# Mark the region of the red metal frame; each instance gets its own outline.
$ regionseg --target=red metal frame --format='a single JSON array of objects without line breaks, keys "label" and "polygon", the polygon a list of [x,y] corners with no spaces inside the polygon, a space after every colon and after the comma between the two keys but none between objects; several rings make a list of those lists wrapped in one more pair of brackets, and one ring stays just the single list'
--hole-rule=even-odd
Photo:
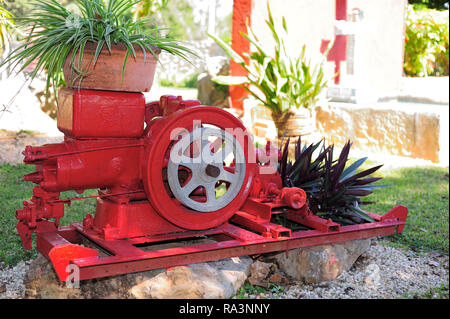
[{"label": "red metal frame", "polygon": [[[341,226],[339,230],[331,230],[317,229],[293,232],[289,235],[286,231],[273,236],[260,235],[241,227],[250,225],[237,218],[233,218],[230,222],[211,229],[200,231],[187,231],[148,237],[147,236],[120,240],[109,241],[104,239],[92,232],[84,230],[82,223],[74,223],[67,227],[60,227],[57,232],[45,232],[37,234],[37,240],[38,250],[53,262],[56,272],[62,282],[67,278],[66,268],[69,263],[78,266],[80,270],[80,280],[105,277],[201,262],[218,260],[231,257],[282,251],[288,251],[292,249],[390,235],[402,232],[408,211],[406,207],[399,205],[383,216],[371,214],[377,221],[360,225]],[[144,251],[135,246],[141,244],[155,244],[175,240],[205,236],[219,236],[219,241],[212,243],[201,244],[150,251]],[[105,257],[99,257],[96,250],[79,246],[83,251],[78,251],[70,244],[79,244],[84,236],[113,255]]]},{"label": "red metal frame", "polygon": [[[398,206],[382,217],[369,213],[376,222],[352,226],[343,226],[316,216],[309,210],[306,193],[302,189],[282,187],[281,178],[273,168],[273,160],[280,157],[280,152],[273,152],[269,142],[265,150],[255,150],[251,139],[242,123],[231,114],[218,108],[199,105],[199,101],[184,101],[181,97],[163,96],[160,101],[143,105],[141,94],[97,92],[82,90],[62,90],[61,98],[66,97],[62,114],[58,118],[58,128],[66,130],[65,142],[37,147],[26,146],[24,163],[36,165],[36,172],[24,176],[25,180],[38,184],[35,188],[31,200],[24,202],[24,208],[16,211],[18,232],[26,249],[32,249],[32,232],[37,234],[37,250],[51,260],[60,280],[67,280],[69,263],[78,266],[81,280],[214,260],[230,257],[288,250],[295,248],[401,233],[408,213],[406,207]],[[245,159],[245,175],[236,196],[224,207],[215,211],[201,213],[185,206],[171,193],[166,174],[171,148],[177,140],[180,131],[192,132],[196,122],[217,127],[232,135],[242,148]],[[59,199],[60,191],[73,190],[81,193],[86,189],[99,189],[95,215],[87,214],[82,222],[59,228],[59,219],[64,216],[64,206],[73,200],[86,198]],[[168,248],[154,248],[169,241],[197,238],[208,235],[215,242]],[[307,226],[310,230],[296,231],[274,222],[276,214],[281,214],[292,223]],[[125,120],[130,112],[133,119],[120,137],[121,128],[114,125]],[[206,192],[203,185],[192,194],[200,199],[205,199]],[[91,113],[99,102],[103,110],[95,118]],[[227,170],[233,171],[236,167],[234,162]],[[98,252],[108,252],[106,257]],[[142,245],[150,246],[141,250]]]}]

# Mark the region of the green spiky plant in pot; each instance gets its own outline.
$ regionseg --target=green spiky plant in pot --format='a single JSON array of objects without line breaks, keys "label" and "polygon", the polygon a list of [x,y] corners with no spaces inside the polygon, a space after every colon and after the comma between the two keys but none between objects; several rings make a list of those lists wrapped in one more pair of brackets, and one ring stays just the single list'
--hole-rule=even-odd
[{"label": "green spiky plant in pot", "polygon": [[64,69],[64,78],[67,86],[74,88],[89,88],[94,89],[141,92],[149,90],[153,80],[159,53],[165,51],[188,60],[190,55],[195,53],[176,40],[163,34],[165,29],[158,26],[152,26],[148,20],[132,20],[131,10],[141,1],[129,0],[75,0],[76,9],[72,11],[62,6],[55,0],[32,0],[33,9],[30,15],[17,20],[21,27],[29,29],[29,33],[23,44],[13,51],[2,64],[11,64],[19,73],[36,60],[36,66],[31,74],[32,79],[45,70],[47,74],[46,93],[51,85],[56,88],[61,81],[61,73]]},{"label": "green spiky plant in pot", "polygon": [[295,153],[292,159],[289,158],[289,139],[281,149],[281,158],[278,168],[284,187],[298,187],[304,189],[308,196],[308,202],[312,212],[327,219],[329,218],[342,225],[357,224],[375,221],[359,206],[370,203],[362,200],[362,198],[371,194],[375,189],[391,186],[387,185],[373,184],[382,178],[370,176],[382,167],[382,164],[362,171],[361,167],[368,157],[358,159],[349,165],[349,154],[352,143],[347,142],[341,151],[338,158],[334,158],[335,149],[333,145],[326,146],[324,141],[302,146],[301,136],[295,144]]}]

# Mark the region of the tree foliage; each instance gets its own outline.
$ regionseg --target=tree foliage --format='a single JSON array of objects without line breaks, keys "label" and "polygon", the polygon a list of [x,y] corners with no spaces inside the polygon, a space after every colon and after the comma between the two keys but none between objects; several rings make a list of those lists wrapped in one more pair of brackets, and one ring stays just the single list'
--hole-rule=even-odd
[{"label": "tree foliage", "polygon": [[449,10],[441,11],[430,9],[415,9],[410,5],[407,12],[405,39],[405,50],[404,69],[406,74],[412,76],[443,75],[449,75]]},{"label": "tree foliage", "polygon": [[449,1],[447,0],[409,0],[409,3],[419,7],[424,7],[434,9],[443,10],[448,9]]}]

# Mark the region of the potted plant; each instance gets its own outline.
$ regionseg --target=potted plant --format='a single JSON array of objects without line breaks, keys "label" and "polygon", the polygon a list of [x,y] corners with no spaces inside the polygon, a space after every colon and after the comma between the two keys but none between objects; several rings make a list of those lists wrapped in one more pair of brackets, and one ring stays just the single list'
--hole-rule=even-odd
[{"label": "potted plant", "polygon": [[273,55],[268,54],[260,43],[251,27],[247,26],[248,34],[241,34],[253,45],[254,49],[251,53],[244,53],[245,57],[249,58],[250,62],[246,63],[243,57],[237,53],[227,44],[215,35],[210,35],[224,50],[233,60],[244,68],[248,74],[244,77],[219,76],[214,79],[219,84],[232,85],[244,84],[244,88],[265,107],[269,109],[278,132],[279,141],[283,135],[292,136],[304,135],[312,132],[299,131],[303,119],[307,116],[307,122],[312,122],[310,117],[312,108],[318,100],[319,95],[327,84],[324,74],[322,63],[314,66],[305,57],[305,45],[297,56],[291,56],[286,46],[288,42],[286,21],[283,16],[282,27],[276,26],[269,5],[268,8],[268,18],[266,22],[271,32],[275,45]]},{"label": "potted plant", "polygon": [[164,29],[149,25],[146,20],[133,21],[130,10],[141,1],[119,0],[76,0],[77,12],[73,12],[62,6],[55,0],[34,0],[32,14],[19,20],[22,26],[32,26],[26,41],[11,53],[2,64],[9,63],[19,67],[19,73],[37,59],[36,66],[31,74],[32,80],[43,70],[47,71],[46,93],[52,84],[55,89],[61,81],[61,70],[63,70],[66,87],[139,92],[149,91],[153,80],[159,53],[163,50],[188,60],[188,54],[194,54],[191,50],[183,46],[173,38],[161,34]]}]

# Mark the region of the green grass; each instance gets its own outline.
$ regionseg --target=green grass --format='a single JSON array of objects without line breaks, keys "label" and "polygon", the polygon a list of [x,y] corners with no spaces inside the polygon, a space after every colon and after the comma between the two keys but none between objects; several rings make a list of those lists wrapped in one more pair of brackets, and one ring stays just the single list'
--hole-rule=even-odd
[{"label": "green grass", "polygon": [[[31,199],[33,192],[34,183],[23,181],[23,175],[34,171],[34,166],[20,165],[15,166],[9,165],[0,165],[0,263],[4,263],[8,265],[14,265],[23,260],[28,260],[36,256],[37,251],[33,240],[33,250],[27,252],[23,247],[20,238],[15,229],[17,222],[15,215],[15,210],[23,208],[23,201]],[[81,221],[87,213],[93,213],[95,209],[95,199],[87,199],[85,200],[73,201],[71,207],[65,206],[65,215],[61,220],[61,225],[68,225],[74,221]],[[61,198],[72,198],[84,196],[91,196],[96,194],[95,190],[90,190],[81,195],[73,191],[65,192],[61,194]]]},{"label": "green grass", "polygon": [[173,79],[160,79],[160,86],[166,87],[183,88],[188,88],[197,89],[197,79],[199,75],[199,73],[195,73],[190,75],[186,78],[181,81],[182,82],[177,82]]},{"label": "green grass", "polygon": [[252,295],[271,292],[274,293],[278,293],[284,291],[284,289],[282,286],[275,284],[269,283],[268,287],[266,288],[259,286],[255,285],[251,285],[251,284],[247,282],[246,284],[239,288],[236,295],[231,298],[240,299],[245,299],[248,297],[244,294],[251,295]]},{"label": "green grass", "polygon": [[[393,185],[390,187],[377,190],[366,199],[377,203],[362,207],[367,210],[383,215],[392,208],[399,204],[407,206],[409,210],[407,224],[404,229],[403,234],[386,237],[393,245],[411,248],[415,250],[436,251],[449,255],[449,168],[402,168],[384,171],[374,174],[384,177],[379,183]],[[28,260],[36,256],[37,250],[27,251],[23,248],[19,237],[15,230],[16,223],[15,210],[22,208],[22,202],[31,198],[34,184],[23,181],[22,175],[35,171],[33,167],[24,165],[13,166],[9,165],[0,165],[0,262],[13,265],[22,260]],[[87,213],[93,213],[95,209],[95,199],[88,199],[84,200],[73,201],[71,207],[66,206],[66,215],[61,220],[62,225],[68,225],[73,221],[81,221]],[[96,195],[95,190],[90,190],[81,195],[72,191],[62,193],[61,198],[70,198]]]},{"label": "green grass", "polygon": [[432,167],[420,168],[401,168],[384,171],[374,174],[383,177],[377,184],[388,184],[393,186],[387,188],[377,189],[370,195],[365,198],[376,203],[364,206],[363,209],[382,215],[398,204],[406,206],[409,211],[407,222],[401,235],[395,235],[387,237],[394,245],[402,247],[409,247],[415,250],[437,251],[448,255],[449,251],[449,168]]},{"label": "green grass", "polygon": [[404,294],[404,298],[411,299],[449,299],[449,285],[447,284],[443,284],[439,287],[435,288],[431,288],[424,293],[423,294],[411,293],[409,292]]}]

